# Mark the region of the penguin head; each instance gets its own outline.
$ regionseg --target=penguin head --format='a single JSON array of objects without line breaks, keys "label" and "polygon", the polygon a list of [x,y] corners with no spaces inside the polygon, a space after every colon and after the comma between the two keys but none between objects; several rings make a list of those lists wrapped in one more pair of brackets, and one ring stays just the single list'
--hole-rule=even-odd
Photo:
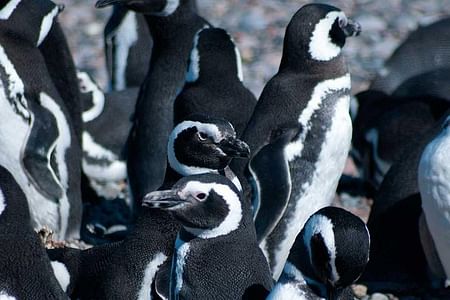
[{"label": "penguin head", "polygon": [[43,42],[50,31],[55,20],[58,14],[64,9],[64,5],[57,5],[49,0],[35,1],[37,0],[11,0],[7,1],[2,1],[0,5],[0,22],[2,31],[9,35],[16,40],[20,40],[21,43],[31,44],[34,46],[39,46]]},{"label": "penguin head", "polygon": [[228,166],[232,158],[248,158],[251,153],[247,144],[236,137],[236,133],[232,125],[226,120],[199,115],[192,115],[186,120],[180,123],[174,128],[169,137],[168,146],[168,160],[171,167],[178,173],[184,176],[205,173],[216,172],[223,169]]},{"label": "penguin head", "polygon": [[[338,299],[343,290],[358,279],[364,270],[369,259],[370,241],[370,237],[367,227],[361,219],[343,209],[334,207],[327,207],[318,211],[309,218],[301,232],[301,236],[303,244],[309,258],[310,270],[307,274],[312,274],[312,281],[314,286],[320,291],[326,291],[326,295],[327,299]],[[293,263],[303,258],[297,257]]]},{"label": "penguin head", "polygon": [[[220,28],[210,28],[208,27],[201,30],[196,34],[193,48],[191,52],[188,72],[186,80],[189,82],[195,82],[200,76],[208,81],[213,77],[216,78],[220,77],[223,80],[228,80],[232,78],[237,78],[243,82],[242,63],[240,53],[231,36],[224,30]],[[220,60],[220,64],[216,63]]]},{"label": "penguin head", "polygon": [[168,16],[174,13],[181,4],[189,0],[99,0],[96,4],[96,8],[103,8],[115,4],[124,5],[129,9],[139,13],[150,15],[161,16]]},{"label": "penguin head", "polygon": [[355,36],[360,33],[361,27],[358,23],[348,19],[344,13],[336,7],[324,4],[309,4],[300,8],[290,22],[286,30],[283,58],[289,60],[288,64],[299,60],[303,62],[308,61],[325,62],[330,61],[339,56],[344,45],[347,37]]},{"label": "penguin head", "polygon": [[144,197],[143,206],[165,209],[171,212],[177,220],[179,220],[185,230],[197,237],[204,238],[211,238],[227,234],[237,229],[241,223],[242,217],[242,210],[240,198],[240,194],[232,182],[225,177],[217,174],[203,174],[184,177],[173,186],[171,190],[151,192]]}]

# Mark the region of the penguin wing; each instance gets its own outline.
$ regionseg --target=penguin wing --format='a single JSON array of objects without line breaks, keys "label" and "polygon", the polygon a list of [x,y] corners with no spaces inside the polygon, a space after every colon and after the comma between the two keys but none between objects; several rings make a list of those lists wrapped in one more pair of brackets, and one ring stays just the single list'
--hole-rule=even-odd
[{"label": "penguin wing", "polygon": [[165,300],[169,299],[170,284],[171,274],[171,268],[172,260],[169,259],[160,267],[156,275],[155,282],[154,280],[155,287],[154,291],[155,290],[157,294],[160,298]]},{"label": "penguin wing", "polygon": [[29,101],[33,115],[31,127],[22,155],[22,162],[27,176],[35,187],[47,198],[52,201],[57,202],[62,195],[62,186],[56,172],[53,168],[57,162],[53,162],[54,157],[53,153],[55,149],[57,141],[59,137],[59,133],[55,118],[52,113],[35,102]]},{"label": "penguin wing", "polygon": [[251,161],[249,165],[250,172],[252,176],[251,180],[253,187],[253,203],[255,215],[255,224],[258,241],[262,241],[273,229],[281,218],[287,206],[291,191],[291,185],[289,165],[284,152],[285,147],[299,131],[299,128],[290,128],[288,129],[282,129],[274,141],[262,148]]}]

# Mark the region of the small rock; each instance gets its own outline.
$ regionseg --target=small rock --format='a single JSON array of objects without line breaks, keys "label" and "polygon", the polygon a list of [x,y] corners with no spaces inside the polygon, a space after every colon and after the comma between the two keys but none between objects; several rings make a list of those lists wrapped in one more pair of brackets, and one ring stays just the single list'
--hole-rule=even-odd
[{"label": "small rock", "polygon": [[352,286],[353,292],[355,296],[361,299],[362,298],[367,295],[367,288],[366,286],[357,284]]},{"label": "small rock", "polygon": [[379,293],[376,293],[372,294],[369,298],[369,300],[389,300],[389,297],[383,294]]}]

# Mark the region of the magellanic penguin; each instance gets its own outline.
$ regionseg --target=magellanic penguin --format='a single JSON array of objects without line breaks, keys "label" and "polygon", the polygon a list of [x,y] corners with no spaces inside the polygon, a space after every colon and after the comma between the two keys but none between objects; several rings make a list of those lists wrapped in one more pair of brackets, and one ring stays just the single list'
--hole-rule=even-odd
[{"label": "magellanic penguin", "polygon": [[152,51],[153,41],[144,16],[128,9],[120,5],[114,5],[113,11],[104,29],[104,40],[106,63],[107,69],[110,79],[110,90],[122,90],[132,87],[139,87],[142,83],[147,73]]},{"label": "magellanic penguin", "polygon": [[450,287],[450,197],[449,190],[450,186],[448,166],[450,151],[450,116],[443,123],[442,130],[426,147],[421,156],[418,172],[418,181],[421,198],[423,211],[428,228],[434,242],[437,252],[439,258],[445,273],[444,287]]},{"label": "magellanic penguin", "polygon": [[[172,263],[170,279],[170,299],[260,299],[272,286],[272,280],[267,262],[257,243],[254,229],[251,218],[244,218],[245,213],[250,216],[251,211],[243,211],[241,195],[232,182],[220,175],[212,174],[204,174],[182,178],[170,190],[156,191],[145,196],[143,205],[159,208],[168,211],[181,223],[182,227],[177,237]],[[254,293],[260,297],[255,298]]]},{"label": "magellanic penguin", "polygon": [[367,227],[361,219],[343,209],[335,207],[325,207],[313,214],[308,220],[296,240],[291,250],[281,276],[268,299],[301,299],[302,295],[307,299],[308,289],[304,289],[306,283],[319,297],[331,300],[336,299],[353,299],[353,294],[350,287],[362,274],[369,259],[370,237]]},{"label": "magellanic penguin", "polygon": [[[0,273],[0,299],[6,300],[25,299],[68,299],[62,288],[68,284],[67,271],[64,267],[55,262],[51,264],[43,245],[38,235],[32,228],[30,215],[26,197],[13,177],[4,167],[0,166],[0,266],[2,271]],[[55,276],[54,271],[59,274],[62,280],[59,284]]]},{"label": "magellanic penguin", "polygon": [[[50,250],[49,253],[52,260],[62,262],[70,272],[70,283],[68,287],[68,294],[71,298],[88,299],[148,299],[149,295],[168,295],[168,288],[164,276],[156,276],[158,270],[164,266],[170,271],[170,260],[179,226],[178,222],[166,211],[144,207],[138,211],[137,221],[132,232],[122,241],[107,245],[95,247],[84,251],[69,248]],[[171,187],[180,177],[208,172],[230,174],[225,170],[231,158],[248,155],[248,147],[239,140],[235,138],[236,134],[228,122],[204,118],[202,122],[194,118],[181,123],[174,129],[168,144],[169,162],[173,167],[172,173],[179,172],[178,178],[171,176],[166,178],[166,184]]]},{"label": "magellanic penguin", "polygon": [[149,71],[141,88],[135,113],[133,128],[129,138],[127,166],[129,181],[133,198],[139,202],[146,193],[153,191],[160,187],[164,180],[166,168],[166,159],[167,155],[166,148],[168,137],[173,127],[173,104],[178,94],[184,86],[189,57],[194,43],[195,34],[209,24],[195,13],[193,0],[168,0],[164,1],[156,0],[98,0],[96,7],[104,7],[111,4],[119,3],[125,5],[128,9],[144,14],[154,42]]},{"label": "magellanic penguin", "polygon": [[83,106],[84,110],[82,116],[84,125],[83,134],[83,162],[82,160],[83,171],[89,179],[92,186],[98,195],[109,199],[118,197],[123,190],[124,182],[127,178],[126,163],[124,156],[128,136],[132,126],[132,121],[131,121],[138,95],[138,88],[131,88],[120,91],[112,91],[105,94],[95,81],[86,72],[78,72],[79,83],[81,92],[83,97]]},{"label": "magellanic penguin", "polygon": [[376,90],[391,94],[405,81],[414,76],[441,68],[448,68],[450,65],[450,46],[448,42],[450,38],[450,19],[448,17],[424,27],[420,27],[409,35],[407,39],[397,48],[373,81],[370,87],[371,90]]},{"label": "magellanic penguin", "polygon": [[235,128],[238,136],[240,136],[245,128],[251,116],[256,104],[256,99],[252,93],[242,84],[243,77],[241,57],[238,49],[230,36],[225,30],[218,28],[205,28],[197,33],[195,40],[194,47],[191,53],[186,85],[181,93],[177,98],[174,105],[174,121],[176,125],[187,116],[193,113],[199,113],[228,120]]},{"label": "magellanic penguin", "polygon": [[[264,89],[249,123],[243,134],[243,140],[247,142],[252,153],[249,169],[254,188],[253,195],[253,205],[257,214],[255,221],[258,238],[267,254],[274,278],[278,279],[295,238],[310,215],[319,209],[330,204],[334,196],[338,180],[342,172],[350,146],[352,126],[349,114],[350,88],[350,78],[342,51],[346,38],[360,33],[360,25],[346,18],[343,12],[332,6],[320,4],[310,4],[302,7],[293,17],[286,30],[283,54],[278,73],[271,79]],[[238,174],[242,174],[242,170],[237,170]]]},{"label": "magellanic penguin", "polygon": [[81,218],[80,174],[81,148],[71,123],[70,117],[47,68],[48,63],[41,53],[39,46],[43,45],[61,8],[50,1],[34,1],[30,0],[14,1],[5,2],[0,9],[0,70],[1,86],[0,90],[1,110],[1,118],[8,121],[0,125],[0,140],[1,146],[0,163],[11,172],[27,196],[34,226],[39,228],[47,224],[56,234],[57,238],[78,238]]},{"label": "magellanic penguin", "polygon": [[393,163],[402,158],[404,152],[409,146],[410,142],[425,134],[444,115],[450,104],[447,100],[427,95],[421,95],[413,89],[408,91],[404,90],[402,96],[388,95],[382,92],[369,90],[357,94],[356,98],[359,104],[359,108],[354,120],[351,155],[360,172],[362,178],[377,190],[380,186],[384,177]]},{"label": "magellanic penguin", "polygon": [[[435,267],[432,262],[434,258],[432,257],[434,245],[432,239],[424,239],[428,230],[422,219],[422,202],[419,191],[419,163],[425,148],[442,130],[442,121],[437,122],[434,127],[429,130],[422,136],[418,136],[411,141],[408,148],[404,150],[401,158],[392,165],[385,177],[375,197],[367,225],[371,235],[371,245],[370,260],[360,281],[369,288],[368,292],[372,293],[376,291],[394,293],[398,295],[411,295],[420,293],[432,287],[434,279],[428,275],[436,272],[441,266]],[[448,111],[443,118],[448,117]]]}]

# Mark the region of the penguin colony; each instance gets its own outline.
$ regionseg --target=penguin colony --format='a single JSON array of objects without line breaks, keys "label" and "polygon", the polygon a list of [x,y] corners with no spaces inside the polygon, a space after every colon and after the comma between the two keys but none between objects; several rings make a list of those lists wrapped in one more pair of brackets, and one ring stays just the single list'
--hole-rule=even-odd
[{"label": "penguin colony", "polygon": [[[450,299],[450,155],[448,65],[435,63],[448,60],[450,33],[447,19],[418,30],[397,49],[369,90],[356,96],[359,107],[352,121],[350,117],[351,79],[343,51],[347,39],[360,35],[361,27],[338,8],[318,3],[301,6],[286,28],[280,69],[268,82],[258,100],[243,84],[242,59],[231,35],[198,15],[195,0],[98,0],[96,8],[113,6],[112,16],[105,27],[105,53],[110,79],[109,90],[105,92],[85,71],[77,70],[57,19],[63,8],[49,0],[7,0],[0,3],[0,113],[3,121],[0,130],[0,299],[354,299],[353,282],[365,284],[371,292],[389,292],[399,295]],[[344,209],[331,206],[337,189],[344,193],[358,192],[375,198],[368,224]],[[83,238],[95,245],[88,249],[58,247],[46,250],[37,232],[45,226],[58,241]],[[361,172],[360,178],[340,179],[349,153]],[[430,31],[449,38],[434,41]],[[410,51],[424,45],[430,47],[417,52]]]}]

